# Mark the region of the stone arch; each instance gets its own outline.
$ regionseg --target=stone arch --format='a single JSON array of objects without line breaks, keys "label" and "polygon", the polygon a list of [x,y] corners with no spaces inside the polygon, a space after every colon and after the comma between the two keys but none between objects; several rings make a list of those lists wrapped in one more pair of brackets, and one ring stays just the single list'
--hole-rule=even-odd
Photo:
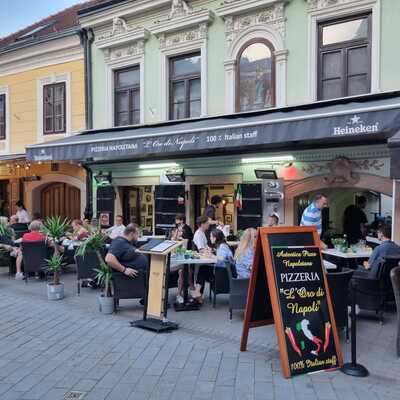
[{"label": "stone arch", "polygon": [[370,174],[366,174],[360,173],[359,175],[360,179],[355,184],[341,183],[329,184],[325,181],[324,176],[317,176],[290,183],[285,186],[285,220],[287,225],[293,225],[295,221],[294,199],[298,196],[309,192],[333,188],[355,188],[372,190],[389,196],[393,196],[393,181],[389,178],[387,178]]},{"label": "stone arch", "polygon": [[224,64],[225,68],[225,81],[226,85],[225,96],[225,102],[226,112],[231,113],[235,112],[236,92],[236,80],[237,58],[240,52],[247,43],[258,39],[266,41],[271,44],[274,49],[273,53],[275,62],[275,90],[276,106],[278,107],[286,105],[286,77],[287,51],[285,47],[284,39],[279,31],[268,25],[257,24],[246,29],[237,34],[227,48],[227,56]]},{"label": "stone arch", "polygon": [[50,184],[55,183],[65,183],[70,185],[79,189],[81,194],[81,202],[80,207],[81,211],[81,215],[83,215],[85,209],[86,203],[86,184],[78,178],[72,176],[61,174],[49,174],[41,177],[41,181],[26,182],[25,187],[26,193],[32,194],[25,199],[26,205],[28,209],[32,212],[40,212],[40,199],[41,191]]}]

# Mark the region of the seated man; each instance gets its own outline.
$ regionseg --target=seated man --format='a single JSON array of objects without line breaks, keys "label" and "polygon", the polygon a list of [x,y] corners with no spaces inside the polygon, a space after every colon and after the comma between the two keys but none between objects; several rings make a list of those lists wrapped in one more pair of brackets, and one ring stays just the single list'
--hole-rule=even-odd
[{"label": "seated man", "polygon": [[129,224],[125,228],[122,236],[119,236],[114,239],[111,244],[105,259],[106,263],[112,268],[130,277],[136,277],[139,273],[139,271],[144,271],[148,269],[148,259],[143,255],[138,253],[132,243],[138,240],[139,232],[137,225],[133,224]]},{"label": "seated man", "polygon": [[[26,242],[30,242],[45,241],[46,238],[40,231],[43,225],[40,221],[35,220],[30,223],[29,228],[29,232],[25,233],[22,237],[22,243]],[[16,261],[16,274],[15,279],[23,279],[24,277],[22,270],[22,262],[23,258],[21,249],[18,250]]]},{"label": "seated man", "polygon": [[109,239],[114,239],[119,236],[122,236],[125,228],[125,226],[123,223],[123,218],[121,215],[117,215],[116,218],[115,225],[111,227],[106,230],[106,234],[111,238]]},{"label": "seated man", "polygon": [[391,226],[384,224],[378,228],[378,238],[382,243],[374,249],[368,261],[364,263],[363,267],[356,270],[353,276],[366,277],[373,279],[377,278],[379,274],[379,269],[383,261],[387,257],[400,257],[400,247],[391,240]]},{"label": "seated man", "polygon": [[10,218],[10,221],[8,225],[11,228],[15,231],[27,231],[28,229],[28,225],[25,223],[21,223],[20,224],[19,219],[16,215],[12,215]]}]

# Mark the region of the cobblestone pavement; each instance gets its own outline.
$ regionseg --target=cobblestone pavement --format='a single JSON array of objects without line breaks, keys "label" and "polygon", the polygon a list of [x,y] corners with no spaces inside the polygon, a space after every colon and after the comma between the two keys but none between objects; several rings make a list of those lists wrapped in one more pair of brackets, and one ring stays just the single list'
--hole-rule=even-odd
[{"label": "cobblestone pavement", "polygon": [[[383,326],[372,320],[359,320],[359,360],[372,372],[368,378],[351,378],[339,372],[321,373],[285,380],[281,374],[273,326],[258,328],[251,332],[248,352],[239,353],[239,344],[242,316],[237,313],[232,323],[227,320],[226,299],[222,295],[215,310],[206,305],[201,311],[184,313],[170,313],[170,318],[180,323],[182,328],[172,333],[159,335],[130,327],[128,321],[139,317],[141,309],[137,302],[124,302],[122,312],[112,316],[102,316],[96,309],[96,291],[84,289],[81,296],[77,298],[72,274],[62,277],[66,285],[66,299],[58,302],[47,302],[44,283],[33,280],[27,285],[22,282],[9,279],[6,274],[0,274],[0,400],[63,400],[71,391],[83,392],[85,400],[123,400],[172,399],[176,400],[285,399],[338,399],[343,400],[400,399],[400,360],[395,357],[394,331],[395,327],[394,314],[389,314]],[[349,346],[343,342],[344,359],[349,358]]]}]

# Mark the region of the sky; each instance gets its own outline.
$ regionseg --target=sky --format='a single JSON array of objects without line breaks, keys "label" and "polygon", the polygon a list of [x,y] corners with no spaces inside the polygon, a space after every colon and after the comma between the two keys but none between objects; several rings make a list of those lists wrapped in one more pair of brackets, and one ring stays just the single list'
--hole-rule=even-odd
[{"label": "sky", "polygon": [[83,0],[0,0],[0,38],[17,31],[22,28],[31,24],[72,5],[83,2]]}]

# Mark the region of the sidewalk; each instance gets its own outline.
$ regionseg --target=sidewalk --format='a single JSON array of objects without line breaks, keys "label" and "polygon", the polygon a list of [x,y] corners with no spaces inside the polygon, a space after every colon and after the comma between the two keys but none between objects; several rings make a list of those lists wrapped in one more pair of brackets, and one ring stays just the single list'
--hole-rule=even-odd
[{"label": "sidewalk", "polygon": [[[62,276],[66,286],[66,298],[59,302],[47,302],[45,283],[33,280],[27,285],[20,281],[11,280],[1,271],[0,276],[0,400],[24,399],[29,400],[60,400],[79,397],[68,397],[72,391],[81,392],[84,399],[96,400],[215,399],[220,400],[241,399],[319,399],[362,400],[377,399],[398,400],[400,391],[400,360],[395,357],[395,314],[387,314],[384,326],[373,320],[359,320],[359,360],[371,371],[369,378],[352,378],[336,372],[307,375],[288,380],[282,378],[273,326],[254,329],[250,335],[248,352],[240,353],[239,347],[242,319],[240,312],[235,314],[232,324],[227,317],[226,297],[220,297],[216,311],[207,305],[199,312],[169,313],[170,319],[181,324],[181,329],[172,333],[159,335],[130,327],[128,321],[140,317],[142,309],[136,301],[121,303],[123,310],[116,315],[104,316],[97,311],[96,299],[97,291],[83,288],[81,297],[76,297],[74,275]],[[342,344],[345,360],[349,359],[349,345]]]}]

